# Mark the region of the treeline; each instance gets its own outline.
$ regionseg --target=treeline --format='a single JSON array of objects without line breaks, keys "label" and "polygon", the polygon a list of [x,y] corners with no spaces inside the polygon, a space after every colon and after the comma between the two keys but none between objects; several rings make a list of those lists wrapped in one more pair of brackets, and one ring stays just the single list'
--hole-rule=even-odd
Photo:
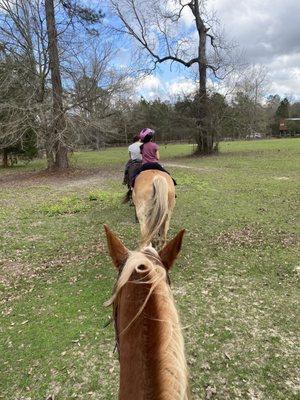
[{"label": "treeline", "polygon": [[[150,127],[156,130],[156,137],[159,142],[183,141],[192,142],[197,134],[197,111],[198,103],[197,94],[178,98],[175,102],[164,101],[157,99],[150,102],[143,98],[137,101],[130,100],[132,88],[124,76],[115,75],[109,87],[105,87],[98,79],[86,73],[79,74],[71,89],[64,91],[64,99],[69,106],[66,113],[67,119],[68,150],[85,149],[100,149],[105,147],[130,143],[133,136],[144,127]],[[16,154],[28,159],[46,155],[47,143],[47,133],[51,128],[51,93],[49,88],[44,87],[42,102],[37,102],[32,89],[30,69],[24,68],[25,59],[22,60],[3,56],[0,60],[0,81],[2,82],[0,104],[0,142],[4,166],[14,162]],[[290,103],[288,99],[282,99],[277,95],[269,96],[265,102],[258,102],[249,94],[239,89],[228,98],[219,93],[209,93],[208,98],[209,111],[206,123],[218,142],[224,140],[250,139],[257,137],[279,136],[279,122],[281,118],[300,117],[300,102]],[[294,134],[300,134],[300,121],[289,121],[288,128]]]},{"label": "treeline", "polygon": [[[114,106],[111,110],[113,118],[107,121],[109,128],[109,134],[101,129],[95,129],[93,125],[80,129],[80,117],[77,125],[78,132],[76,146],[98,149],[104,146],[125,144],[129,143],[134,135],[144,127],[150,127],[156,130],[156,139],[161,142],[183,141],[194,142],[194,138],[197,133],[197,127],[195,122],[197,118],[197,96],[191,95],[183,98],[179,98],[173,103],[157,99],[150,102],[143,98],[136,102],[128,101],[120,107]],[[296,102],[291,104],[287,98],[282,99],[277,95],[270,95],[263,104],[254,102],[246,93],[238,92],[229,101],[224,95],[217,93],[210,93],[209,98],[209,116],[207,122],[218,141],[227,140],[250,139],[260,137],[280,136],[279,127],[280,118],[300,117],[300,103]],[[288,121],[288,131],[284,134],[300,135],[300,121]]]},{"label": "treeline", "polygon": [[[154,56],[154,65],[166,59],[179,62],[188,68],[195,63],[203,66],[204,73],[196,79],[195,94],[180,97],[172,101],[136,99],[137,83],[141,77],[138,66],[116,68],[113,62],[116,51],[117,39],[116,34],[117,28],[103,24],[104,14],[100,11],[96,11],[75,0],[44,1],[34,0],[7,0],[0,3],[0,149],[4,166],[12,164],[20,154],[28,159],[38,156],[46,156],[48,168],[64,169],[68,167],[68,152],[79,148],[98,149],[111,145],[130,143],[132,136],[146,126],[157,130],[157,140],[163,142],[180,140],[196,142],[199,155],[217,152],[219,140],[230,140],[278,134],[280,118],[300,117],[300,103],[291,103],[286,99],[281,99],[278,95],[270,96],[264,102],[264,90],[265,72],[259,66],[249,67],[238,77],[233,74],[232,84],[224,84],[228,94],[222,95],[220,89],[210,90],[205,83],[209,75],[211,83],[222,79],[206,74],[205,70],[212,70],[214,75],[223,65],[226,77],[234,68],[229,60],[218,58],[216,65],[207,64],[201,57],[205,50],[187,63],[173,55],[177,47],[166,57]],[[295,134],[299,133],[299,122],[288,122],[288,130]],[[161,13],[165,16],[165,2],[161,2]],[[168,23],[172,25],[175,20],[168,14]],[[120,9],[112,8],[119,15]],[[134,10],[135,2],[129,2]],[[165,31],[165,41],[169,40]],[[197,2],[200,11],[204,11]],[[199,87],[199,78],[203,85]],[[143,46],[148,49],[146,41]]]}]

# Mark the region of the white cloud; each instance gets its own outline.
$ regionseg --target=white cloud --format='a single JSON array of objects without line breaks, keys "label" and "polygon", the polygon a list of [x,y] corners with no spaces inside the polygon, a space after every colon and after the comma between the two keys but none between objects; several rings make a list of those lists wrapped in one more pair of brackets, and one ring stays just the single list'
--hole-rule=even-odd
[{"label": "white cloud", "polygon": [[183,78],[172,82],[170,82],[166,84],[167,92],[172,96],[181,96],[190,94],[196,90],[196,83],[192,80],[187,78]]},{"label": "white cloud", "polygon": [[286,55],[279,58],[274,59],[268,66],[270,71],[270,79],[271,83],[270,88],[272,93],[277,93],[282,95],[293,96],[298,99],[300,99],[300,51],[299,53],[290,55]]},{"label": "white cloud", "polygon": [[[187,6],[185,7],[184,7],[181,13],[181,21],[188,27],[192,26],[194,23],[194,17],[189,7]],[[165,0],[164,5],[165,9],[170,12],[175,12],[179,13],[181,6],[178,1],[179,0]],[[190,1],[191,0],[184,0],[180,3],[187,5]]]},{"label": "white cloud", "polygon": [[160,79],[156,76],[152,75],[148,75],[146,76],[141,78],[139,83],[138,86],[140,90],[144,90],[148,91],[152,89],[153,90],[159,90],[161,83]]},{"label": "white cloud", "polygon": [[[300,25],[299,21],[300,9],[300,0],[242,0],[208,0],[207,4],[211,11],[215,10],[216,14],[224,28],[228,38],[238,42],[241,48],[245,50],[246,60],[253,65],[264,65],[269,72],[269,93],[282,95],[291,95],[300,100]],[[145,77],[138,85],[138,92],[148,99],[153,99],[158,97],[166,99],[170,96],[176,96],[189,93],[196,87],[192,79],[182,77],[183,73],[188,77],[189,70],[181,69],[176,81],[173,76],[166,79],[166,75],[153,75]],[[189,7],[185,7],[182,14],[182,22],[178,24],[178,28],[188,32],[189,45],[183,48],[188,54],[194,50],[194,45],[190,43],[195,40],[194,19]],[[171,11],[178,10],[179,0],[165,0],[165,6]]]},{"label": "white cloud", "polygon": [[253,64],[263,64],[270,72],[270,93],[277,93],[282,96],[288,94],[300,98],[300,26],[299,22],[300,8],[300,0],[263,0],[265,1],[257,0],[211,0],[209,3],[211,8],[214,8],[223,25],[228,36],[238,41],[240,46],[244,49],[247,61]]},{"label": "white cloud", "polygon": [[192,13],[189,7],[185,7],[182,12],[182,19],[184,23],[187,27],[190,27],[194,25],[194,22],[195,18]]},{"label": "white cloud", "polygon": [[[207,2],[210,11],[215,11],[225,30],[228,39],[238,42],[245,55],[246,61],[253,65],[264,65],[269,72],[269,93],[277,93],[282,96],[291,95],[300,100],[300,25],[299,21],[300,9],[300,0],[261,0],[211,0]],[[179,79],[177,82],[173,81],[164,84],[164,89],[168,94],[175,95],[192,90],[193,85],[189,79]],[[191,30],[194,23],[194,19],[189,7],[185,7],[182,16],[182,25]],[[170,8],[175,4],[174,0],[167,0]],[[194,32],[190,32],[190,39],[194,40]]]},{"label": "white cloud", "polygon": [[182,77],[169,81],[163,81],[160,77],[152,75],[141,78],[136,88],[137,97],[142,96],[148,100],[153,100],[159,98],[163,100],[168,100],[173,99],[179,96],[187,95],[195,91],[196,87],[195,82],[191,79]]}]

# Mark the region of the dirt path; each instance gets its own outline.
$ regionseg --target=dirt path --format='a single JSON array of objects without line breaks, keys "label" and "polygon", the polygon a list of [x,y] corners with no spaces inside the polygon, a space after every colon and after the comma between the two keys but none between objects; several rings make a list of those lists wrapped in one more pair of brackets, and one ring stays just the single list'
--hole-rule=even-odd
[{"label": "dirt path", "polygon": [[164,163],[164,166],[168,167],[172,167],[188,169],[198,171],[202,171],[206,172],[208,171],[217,170],[217,168],[198,167],[196,167],[180,164],[175,163],[171,163],[167,162],[168,163]]},{"label": "dirt path", "polygon": [[[123,174],[122,166],[119,165],[110,167],[104,166],[93,169],[88,168],[86,169],[71,169],[64,173],[50,173],[44,170],[45,171],[17,172],[13,171],[0,177],[0,188],[11,188],[13,187],[18,188],[36,186],[52,186],[58,188],[76,188],[78,187],[99,185],[104,182],[110,180],[115,180],[121,182]],[[217,168],[197,167],[171,162],[166,162],[163,166],[206,172],[215,170]]]},{"label": "dirt path", "polygon": [[115,167],[103,167],[95,169],[72,169],[64,173],[50,173],[45,171],[23,172],[10,173],[0,177],[0,188],[19,188],[35,186],[52,186],[58,188],[67,188],[98,185],[108,180],[118,180],[121,182],[123,172],[120,166]]}]

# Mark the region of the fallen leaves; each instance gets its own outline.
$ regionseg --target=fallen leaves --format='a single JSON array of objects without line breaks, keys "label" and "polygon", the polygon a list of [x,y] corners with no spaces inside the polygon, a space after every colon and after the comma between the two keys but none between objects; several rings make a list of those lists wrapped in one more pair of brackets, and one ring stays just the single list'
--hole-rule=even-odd
[{"label": "fallen leaves", "polygon": [[215,387],[207,386],[206,388],[205,399],[208,400],[212,398],[217,392],[216,388]]},{"label": "fallen leaves", "polygon": [[251,226],[245,226],[244,228],[232,230],[221,234],[216,239],[217,244],[224,244],[228,246],[232,245],[241,246],[249,246],[263,244],[264,242],[264,235],[262,229],[257,227]]},{"label": "fallen leaves", "polygon": [[210,370],[210,366],[209,363],[206,362],[201,365],[201,370],[202,368],[205,372],[206,371]]}]

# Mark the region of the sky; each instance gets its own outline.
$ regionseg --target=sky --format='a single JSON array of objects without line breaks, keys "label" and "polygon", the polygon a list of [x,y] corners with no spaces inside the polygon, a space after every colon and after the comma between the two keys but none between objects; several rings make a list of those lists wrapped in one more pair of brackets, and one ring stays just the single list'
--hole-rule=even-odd
[{"label": "sky", "polygon": [[[207,0],[208,9],[215,11],[224,29],[225,34],[228,40],[238,43],[240,49],[243,53],[244,61],[250,65],[263,65],[268,74],[268,85],[265,95],[278,94],[282,97],[287,96],[293,100],[300,100],[300,0]],[[184,68],[177,68],[173,66],[170,70],[170,64],[160,64],[156,71],[137,82],[137,96],[144,96],[148,101],[159,97],[163,99],[173,99],[180,95],[191,93],[195,88],[195,83],[188,70]],[[187,6],[183,12],[181,28],[188,31],[191,39],[195,31],[193,15]],[[131,45],[125,42],[118,52],[116,63],[124,66],[130,58]],[[89,0],[88,3],[94,5],[104,5],[103,0]],[[168,3],[170,8],[175,0],[160,0]]]},{"label": "sky", "polygon": [[[243,51],[246,62],[250,64],[262,64],[268,73],[268,85],[266,94],[277,94],[289,97],[296,100],[300,100],[300,0],[208,0],[209,7],[215,10],[224,28],[226,36],[239,44],[239,48]],[[140,84],[139,91],[145,98],[152,99],[158,96],[164,97],[180,95],[193,90],[195,82],[182,71],[169,73],[167,66],[162,68],[153,75],[146,77]],[[187,7],[184,17],[184,23],[188,26],[194,25],[193,17]]]},{"label": "sky", "polygon": [[[250,65],[263,65],[268,74],[268,85],[265,95],[278,94],[282,97],[286,96],[293,100],[300,100],[300,0],[206,0],[207,7],[215,12],[223,27],[227,39],[238,43],[239,49],[243,52],[245,61]],[[158,97],[172,100],[179,96],[193,92],[195,88],[195,82],[188,69],[184,68],[178,68],[173,64],[171,69],[169,64],[162,64],[151,74],[136,81],[136,98],[142,96],[148,100],[152,100]],[[124,67],[130,62],[130,56],[133,45],[128,41],[118,38],[115,45],[119,47],[114,63],[117,69]],[[186,31],[189,40],[195,37],[195,27],[194,18],[189,8],[185,7],[182,16],[181,29]],[[108,0],[81,0],[81,3],[92,7],[104,9],[106,16],[106,24],[115,23],[116,19],[107,12]],[[167,4],[170,10],[178,0],[161,0],[162,4]],[[152,16],[148,16],[150,22]]]}]

